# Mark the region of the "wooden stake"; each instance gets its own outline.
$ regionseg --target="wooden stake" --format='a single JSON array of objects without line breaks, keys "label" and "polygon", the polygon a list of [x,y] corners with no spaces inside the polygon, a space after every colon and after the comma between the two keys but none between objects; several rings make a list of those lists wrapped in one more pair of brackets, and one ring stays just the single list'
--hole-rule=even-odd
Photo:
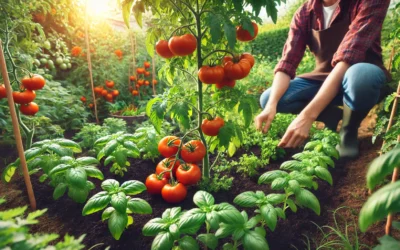
[{"label": "wooden stake", "polygon": [[[400,96],[400,82],[399,82],[396,94],[398,94],[397,95],[394,101],[390,117],[388,126],[386,132],[392,127],[395,115],[396,115],[398,104]],[[387,220],[385,230],[386,235],[390,235],[391,231],[392,223],[393,219],[393,215],[391,214],[389,214]],[[398,177],[399,169],[400,166],[394,169],[392,176],[392,183],[397,181]],[[400,135],[398,135],[397,140],[399,143],[400,141]],[[382,148],[385,143],[384,141],[382,146]]]},{"label": "wooden stake", "polygon": [[34,193],[28,170],[25,156],[24,151],[17,115],[14,102],[12,95],[12,90],[8,76],[7,68],[5,58],[3,51],[2,41],[0,39],[0,60],[1,72],[3,79],[7,95],[8,103],[10,109],[10,113],[12,121],[13,129],[20,161],[26,187],[30,204],[32,210],[36,210],[36,202]]},{"label": "wooden stake", "polygon": [[156,54],[154,51],[154,54],[152,58],[152,83],[153,93],[154,97],[156,95],[156,91],[154,81],[156,78],[155,72],[156,70],[156,63],[155,56],[156,58]]},{"label": "wooden stake", "polygon": [[94,107],[96,123],[99,124],[98,114],[97,107],[96,99],[94,90],[94,86],[92,70],[91,55],[89,41],[89,37],[88,18],[88,1],[86,1],[86,4],[85,9],[86,7],[85,16],[85,40],[87,52],[87,57],[88,65],[90,80],[91,84],[92,96]]}]

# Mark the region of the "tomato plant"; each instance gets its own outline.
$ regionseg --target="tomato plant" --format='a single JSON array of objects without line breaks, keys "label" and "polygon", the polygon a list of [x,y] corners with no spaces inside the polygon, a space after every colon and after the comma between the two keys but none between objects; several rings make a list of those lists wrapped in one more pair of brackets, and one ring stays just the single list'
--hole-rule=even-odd
[{"label": "tomato plant", "polygon": [[101,187],[104,191],[97,193],[88,200],[82,211],[83,216],[89,215],[105,209],[102,214],[102,221],[108,220],[108,227],[110,232],[115,239],[119,240],[122,234],[128,226],[134,223],[134,219],[130,214],[134,213],[139,214],[152,214],[152,207],[144,200],[140,198],[132,198],[131,196],[141,193],[146,190],[146,186],[142,183],[134,180],[126,181],[120,185],[120,183],[113,179],[109,179],[102,182]]}]

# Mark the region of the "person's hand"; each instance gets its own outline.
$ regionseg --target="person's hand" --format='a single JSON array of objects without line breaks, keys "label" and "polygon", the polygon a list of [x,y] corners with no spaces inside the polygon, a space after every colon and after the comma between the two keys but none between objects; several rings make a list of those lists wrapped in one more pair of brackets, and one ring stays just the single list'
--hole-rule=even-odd
[{"label": "person's hand", "polygon": [[310,130],[314,121],[314,120],[301,114],[299,114],[292,122],[287,129],[283,137],[278,145],[278,147],[290,148],[295,148],[301,145],[307,138]]},{"label": "person's hand", "polygon": [[267,133],[273,120],[274,120],[276,113],[276,107],[268,106],[257,116],[256,115],[254,122],[255,122],[255,126],[258,131],[262,131],[263,133]]}]

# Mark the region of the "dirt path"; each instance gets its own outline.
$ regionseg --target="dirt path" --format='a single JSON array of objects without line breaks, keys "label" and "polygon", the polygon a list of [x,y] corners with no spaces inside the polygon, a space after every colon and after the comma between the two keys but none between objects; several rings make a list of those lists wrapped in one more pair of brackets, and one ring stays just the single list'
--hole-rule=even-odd
[{"label": "dirt path", "polygon": [[[342,165],[338,164],[332,172],[334,183],[332,187],[321,181],[319,190],[315,192],[321,203],[321,215],[317,216],[311,210],[302,209],[297,213],[288,212],[286,220],[280,220],[275,232],[268,232],[267,239],[272,250],[291,249],[291,245],[295,245],[299,249],[305,249],[302,242],[303,234],[307,235],[311,238],[321,238],[312,221],[321,226],[326,225],[333,226],[332,211],[344,205],[350,209],[341,210],[341,214],[350,222],[356,220],[360,209],[368,197],[365,185],[365,177],[367,166],[377,155],[381,142],[377,142],[374,146],[371,142],[371,133],[369,126],[371,119],[366,119],[360,129],[361,155],[358,159]],[[100,213],[84,217],[81,216],[83,204],[76,204],[65,196],[57,201],[52,201],[52,188],[38,181],[38,176],[32,177],[39,208],[48,208],[48,212],[40,219],[40,224],[33,227],[33,232],[53,232],[62,235],[67,233],[77,236],[83,234],[87,235],[84,242],[88,247],[102,242],[113,247],[110,249],[150,249],[152,238],[142,236],[141,229],[149,219],[160,216],[165,209],[172,206],[164,202],[158,197],[152,197],[146,194],[142,194],[138,196],[147,200],[153,206],[153,215],[134,216],[135,221],[133,226],[126,230],[119,241],[113,240],[108,231],[106,223],[102,223]],[[267,193],[271,191],[265,186],[260,186],[256,184],[257,178],[251,179],[235,175],[232,190],[215,194],[216,202],[232,202],[235,196],[246,190],[262,190]],[[18,177],[13,180],[11,184],[6,185],[0,182],[0,196],[5,196],[8,201],[5,207],[13,207],[26,205],[28,201],[26,196],[22,178]],[[139,161],[131,161],[132,166],[127,174],[122,178],[117,178],[120,182],[130,179],[144,181],[147,175],[154,171],[155,164],[150,161]],[[383,236],[384,221],[370,229],[368,233],[360,235],[361,242],[370,245],[375,245],[377,237]],[[192,197],[196,190],[192,188],[189,192],[188,197],[180,206],[184,209],[193,208]],[[279,169],[280,162],[268,165],[266,170]],[[116,178],[104,168],[105,178]],[[94,181],[97,187],[101,186],[99,181]],[[100,191],[98,187],[92,194]]]}]

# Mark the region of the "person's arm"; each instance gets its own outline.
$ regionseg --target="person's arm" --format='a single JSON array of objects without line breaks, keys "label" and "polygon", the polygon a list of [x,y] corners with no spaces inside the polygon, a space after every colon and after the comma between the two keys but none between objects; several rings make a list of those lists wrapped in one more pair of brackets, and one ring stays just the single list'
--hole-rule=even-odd
[{"label": "person's arm", "polygon": [[308,136],[310,128],[320,113],[324,110],[337,94],[340,88],[344,76],[348,68],[353,64],[361,62],[365,60],[367,50],[371,47],[373,43],[380,34],[382,26],[390,1],[391,0],[363,0],[360,4],[357,15],[350,25],[349,30],[345,36],[333,58],[332,64],[334,68],[315,97],[291,124],[288,128],[283,138],[278,146],[290,148],[299,146]]},{"label": "person's arm", "polygon": [[269,99],[264,109],[255,119],[255,125],[257,130],[261,130],[263,133],[267,132],[276,114],[277,105],[279,101],[289,87],[290,79],[294,78],[298,66],[304,54],[308,35],[307,28],[309,21],[308,4],[306,3],[298,10],[293,18],[290,28],[287,41],[284,46],[281,59],[275,68],[275,74]]}]

